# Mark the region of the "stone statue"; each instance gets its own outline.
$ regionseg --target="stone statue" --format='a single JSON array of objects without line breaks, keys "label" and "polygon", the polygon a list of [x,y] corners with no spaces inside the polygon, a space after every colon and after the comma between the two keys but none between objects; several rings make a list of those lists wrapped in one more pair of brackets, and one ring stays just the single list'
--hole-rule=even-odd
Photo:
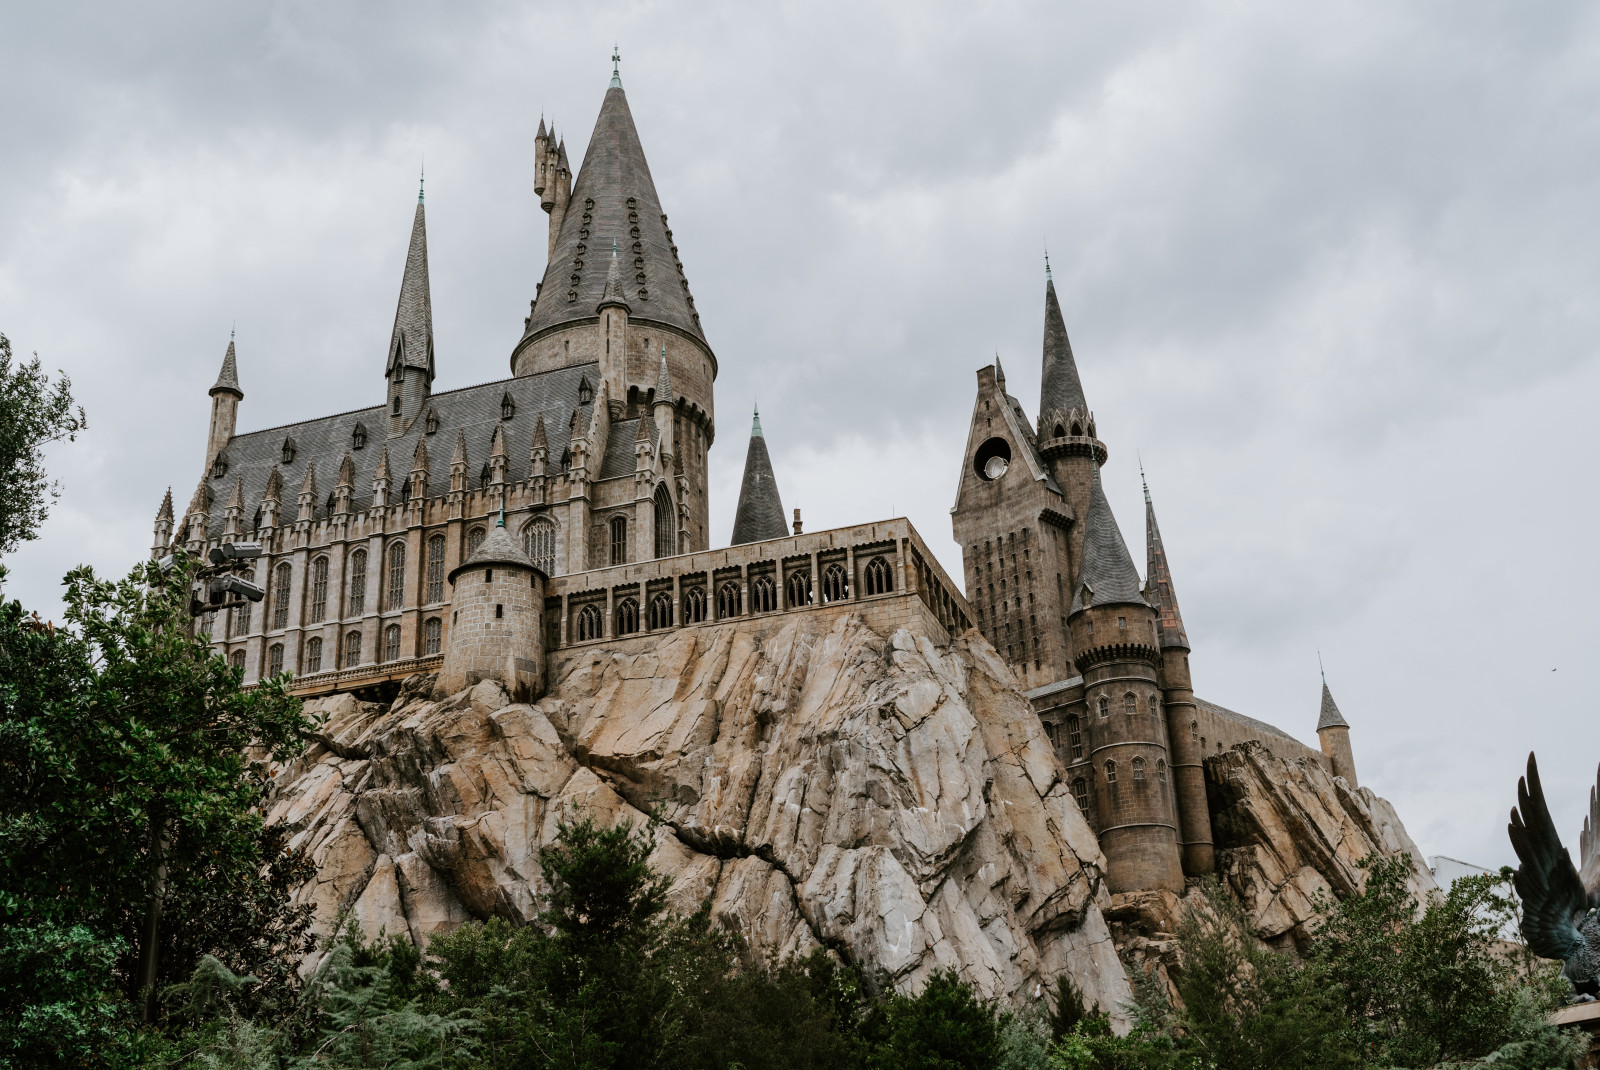
[{"label": "stone statue", "polygon": [[1530,950],[1544,958],[1564,960],[1563,973],[1579,995],[1592,998],[1600,993],[1600,905],[1600,858],[1596,858],[1596,831],[1600,831],[1596,792],[1591,789],[1590,810],[1581,839],[1584,874],[1581,878],[1556,830],[1543,795],[1534,756],[1530,752],[1526,777],[1518,780],[1518,806],[1511,811],[1508,833],[1520,862],[1513,883],[1523,905],[1522,932]]}]

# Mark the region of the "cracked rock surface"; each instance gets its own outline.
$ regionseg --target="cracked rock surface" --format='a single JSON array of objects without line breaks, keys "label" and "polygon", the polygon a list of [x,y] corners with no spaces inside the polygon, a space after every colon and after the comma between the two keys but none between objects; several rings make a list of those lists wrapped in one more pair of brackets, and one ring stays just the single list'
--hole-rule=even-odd
[{"label": "cracked rock surface", "polygon": [[286,824],[317,865],[318,877],[297,893],[316,904],[322,929],[348,909],[367,933],[408,933],[415,941],[473,918],[533,919],[549,895],[537,851],[555,840],[557,823],[586,811],[602,824],[660,814],[652,863],[674,879],[673,906],[686,913],[709,901],[713,916],[759,951],[802,955],[821,944],[912,991],[936,970],[952,966],[985,997],[1021,1001],[1067,972],[1090,1001],[1120,1013],[1132,993],[1106,924],[1099,844],[1073,802],[1043,731],[1008,669],[976,634],[944,645],[904,629],[882,637],[852,615],[825,626],[802,614],[765,634],[743,623],[675,632],[647,652],[575,651],[557,666],[549,694],[535,705],[516,704],[492,681],[434,702],[431,677],[414,677],[389,708],[341,695],[306,704],[328,718],[324,731],[349,758],[318,744],[278,772],[268,821]]}]

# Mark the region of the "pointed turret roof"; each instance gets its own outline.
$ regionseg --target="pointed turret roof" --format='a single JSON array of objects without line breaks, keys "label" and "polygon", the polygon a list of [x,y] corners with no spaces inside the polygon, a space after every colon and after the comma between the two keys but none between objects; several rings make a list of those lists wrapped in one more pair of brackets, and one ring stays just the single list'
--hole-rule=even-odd
[{"label": "pointed turret roof", "polygon": [[1157,611],[1157,620],[1161,646],[1188,649],[1189,645],[1176,598],[1169,567],[1147,483],[1144,482],[1141,470],[1146,508],[1147,568],[1145,589],[1148,599]]},{"label": "pointed turret roof", "polygon": [[647,414],[638,419],[635,440],[635,445],[644,444],[653,444],[654,440],[653,429],[653,418]]},{"label": "pointed turret roof", "polygon": [[172,494],[170,485],[167,489],[157,515],[157,521],[172,521],[174,517]]},{"label": "pointed turret roof", "polygon": [[1088,604],[1147,604],[1141,592],[1139,576],[1103,489],[1098,465],[1094,464],[1090,497],[1086,516],[1081,568],[1072,604],[1072,613],[1086,608],[1084,587],[1088,587],[1092,597]]},{"label": "pointed turret roof", "polygon": [[740,494],[730,544],[735,545],[785,537],[790,534],[757,411],[754,416]]},{"label": "pointed turret roof", "polygon": [[411,471],[414,473],[420,471],[426,474],[429,466],[428,452],[426,446],[426,439],[420,436],[414,453]]},{"label": "pointed turret roof", "polygon": [[349,487],[354,487],[354,464],[351,452],[346,449],[338,474],[336,486]]},{"label": "pointed turret roof", "polygon": [[458,431],[458,436],[451,463],[453,467],[458,464],[463,465],[468,462],[468,455],[465,434],[464,430]]},{"label": "pointed turret roof", "polygon": [[548,450],[548,440],[542,413],[537,418],[532,441],[530,445],[530,452],[534,449],[543,449]]},{"label": "pointed turret roof", "polygon": [[317,494],[317,483],[315,461],[308,461],[306,470],[299,493],[301,495],[309,494],[314,502]]},{"label": "pointed turret roof", "polygon": [[624,294],[617,245],[617,241],[613,239],[612,250],[605,283],[601,298],[597,306],[597,311],[609,306],[619,306],[631,313],[631,307],[628,303]]},{"label": "pointed turret roof", "polygon": [[434,353],[424,205],[419,195],[414,217],[413,228],[402,280],[386,367],[386,375],[392,376],[398,366],[424,369],[431,380],[434,373]]},{"label": "pointed turret roof", "polygon": [[268,500],[281,503],[282,487],[282,477],[278,466],[274,465],[271,470],[263,494],[263,501]]},{"label": "pointed turret roof", "polygon": [[665,403],[673,405],[676,401],[676,396],[672,388],[667,364],[665,346],[661,349],[660,366],[655,391],[654,400],[656,404]]},{"label": "pointed turret roof", "polygon": [[230,392],[242,401],[244,395],[238,381],[235,344],[231,337],[217,379],[208,392],[212,397],[221,392]]},{"label": "pointed turret roof", "polygon": [[501,520],[490,529],[482,544],[460,565],[450,571],[448,578],[452,584],[457,575],[466,570],[487,565],[512,565],[543,574],[543,570],[539,568],[510,535],[505,527],[502,513]]},{"label": "pointed turret roof", "polygon": [[378,463],[374,471],[373,478],[374,482],[381,480],[388,482],[391,477],[387,445],[383,445]]},{"label": "pointed turret roof", "polygon": [[536,138],[543,138],[547,136],[545,121],[543,115],[541,114],[539,125],[536,135]]},{"label": "pointed turret roof", "polygon": [[1334,727],[1349,727],[1338,708],[1324,678],[1322,685],[1321,705],[1317,726],[1317,730]]},{"label": "pointed turret roof", "polygon": [[208,514],[211,502],[211,492],[206,480],[203,476],[193,496],[186,512],[186,516],[196,514]]},{"label": "pointed turret roof", "polygon": [[635,319],[664,324],[704,340],[624,91],[619,86],[606,92],[581,168],[574,179],[570,200],[525,333],[525,339],[557,326],[591,318],[604,292],[609,268],[609,239],[620,236],[619,279]]},{"label": "pointed turret roof", "polygon": [[238,510],[242,512],[244,508],[243,483],[243,478],[241,474],[236,480],[235,486],[225,508],[227,510]]},{"label": "pointed turret roof", "polygon": [[1038,432],[1040,438],[1053,437],[1053,428],[1058,423],[1070,428],[1067,419],[1074,409],[1086,416],[1088,409],[1053,282],[1047,277],[1041,391]]}]

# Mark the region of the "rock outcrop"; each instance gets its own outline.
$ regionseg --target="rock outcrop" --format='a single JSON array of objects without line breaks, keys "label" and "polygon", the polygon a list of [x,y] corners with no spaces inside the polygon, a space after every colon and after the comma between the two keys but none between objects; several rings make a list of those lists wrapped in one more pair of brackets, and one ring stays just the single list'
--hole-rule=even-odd
[{"label": "rock outcrop", "polygon": [[1071,798],[1049,744],[1010,672],[978,634],[942,646],[902,628],[885,639],[852,615],[825,627],[799,615],[766,636],[740,624],[676,632],[649,651],[579,650],[557,667],[550,694],[536,704],[516,704],[492,681],[434,702],[431,677],[412,678],[389,709],[340,696],[307,706],[325,715],[327,740],[278,772],[269,820],[288,825],[319,869],[300,895],[316,903],[321,927],[348,909],[367,932],[407,932],[417,941],[473,917],[533,918],[549,893],[537,852],[555,839],[557,823],[586,811],[603,823],[660,815],[652,862],[674,878],[674,906],[687,912],[708,901],[714,916],[758,950],[789,956],[823,945],[910,990],[939,968],[954,967],[985,996],[1020,1000],[1068,973],[1091,1000],[1119,1015],[1131,992],[1107,926],[1099,844]]}]

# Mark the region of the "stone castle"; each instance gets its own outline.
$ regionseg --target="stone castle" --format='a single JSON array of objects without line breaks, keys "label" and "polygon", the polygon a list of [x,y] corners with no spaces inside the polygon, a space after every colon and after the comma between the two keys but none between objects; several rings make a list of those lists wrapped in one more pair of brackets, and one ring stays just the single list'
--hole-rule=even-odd
[{"label": "stone castle", "polygon": [[434,672],[440,697],[494,679],[519,701],[534,701],[563,670],[600,649],[637,655],[689,630],[737,624],[762,635],[803,613],[819,624],[853,615],[881,635],[913,624],[922,635],[988,640],[1024,692],[1054,749],[1078,809],[1099,838],[1110,891],[1174,890],[1216,866],[1203,757],[1253,739],[1279,758],[1308,760],[1357,787],[1348,729],[1324,683],[1317,752],[1276,728],[1196,697],[1190,684],[1189,643],[1147,487],[1147,568],[1142,582],[1101,486],[1106,451],[1084,393],[1047,265],[1044,301],[1043,380],[1036,423],[1008,393],[999,360],[977,372],[978,389],[952,517],[965,575],[956,583],[904,518],[811,533],[787,522],[758,416],[754,419],[730,546],[712,549],[707,489],[717,367],[616,72],[576,175],[563,140],[541,122],[534,143],[533,189],[549,216],[549,256],[503,380],[436,394],[424,203],[420,192],[384,369],[384,400],[368,408],[240,434],[235,424],[243,390],[231,339],[215,385],[203,474],[185,512],[176,514],[169,489],[155,522],[153,554],[252,540],[264,551],[245,573],[267,591],[262,603],[205,615],[196,625],[250,683],[288,671],[298,695],[393,698],[406,678]]}]

